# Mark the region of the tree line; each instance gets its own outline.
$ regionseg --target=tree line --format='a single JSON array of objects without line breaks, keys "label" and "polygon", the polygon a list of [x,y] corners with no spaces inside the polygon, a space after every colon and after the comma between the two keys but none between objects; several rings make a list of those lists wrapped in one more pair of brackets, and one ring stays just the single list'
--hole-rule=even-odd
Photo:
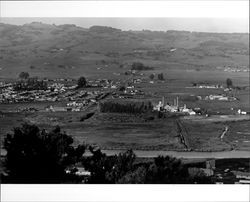
[{"label": "tree line", "polygon": [[135,70],[139,71],[146,70],[153,70],[154,68],[153,67],[145,66],[143,63],[139,62],[134,62],[133,64],[132,62],[131,69],[131,70]]},{"label": "tree line", "polygon": [[100,110],[101,112],[105,113],[109,112],[110,113],[123,113],[136,114],[140,114],[145,112],[150,111],[153,109],[153,106],[151,102],[121,102],[107,101],[99,104]]}]

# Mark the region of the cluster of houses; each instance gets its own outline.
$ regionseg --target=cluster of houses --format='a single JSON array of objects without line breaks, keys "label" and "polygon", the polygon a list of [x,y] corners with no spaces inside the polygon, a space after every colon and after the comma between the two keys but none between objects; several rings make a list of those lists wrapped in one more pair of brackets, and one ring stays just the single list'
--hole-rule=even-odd
[{"label": "cluster of houses", "polygon": [[188,169],[189,175],[194,177],[195,176],[199,175],[201,176],[212,177],[215,179],[215,183],[218,184],[222,184],[230,182],[230,183],[241,184],[250,184],[250,172],[245,171],[247,170],[247,169],[243,167],[242,168],[238,168],[238,170],[231,170],[228,168],[224,170],[218,169],[216,169],[216,163],[215,159],[209,159],[211,160],[206,160],[205,165],[204,167],[204,163],[202,167],[189,167]]},{"label": "cluster of houses", "polygon": [[209,84],[199,83],[201,84],[197,83],[192,83],[192,86],[184,87],[187,88],[195,88],[210,89],[223,89],[224,88],[223,85],[217,84]]},{"label": "cluster of houses", "polygon": [[235,67],[227,67],[223,70],[226,72],[249,72],[249,68],[245,67],[237,67],[239,68]]},{"label": "cluster of houses", "polygon": [[123,88],[125,89],[121,91],[123,92],[113,92],[112,97],[113,98],[119,98],[124,99],[129,98],[127,99],[136,98],[143,98],[143,97],[145,94],[145,92],[140,89],[136,88],[136,86],[132,84],[136,84],[142,82],[141,79],[133,79],[131,83],[130,81],[127,86]]},{"label": "cluster of houses", "polygon": [[196,87],[198,88],[202,88],[215,89],[223,88],[223,86],[218,84],[216,85],[200,85]]},{"label": "cluster of houses", "polygon": [[211,100],[226,101],[234,101],[238,98],[232,97],[231,97],[224,95],[210,95],[208,96],[207,96],[203,99],[206,100]]},{"label": "cluster of houses", "polygon": [[12,86],[12,83],[10,83],[0,82],[0,89],[10,87]]},{"label": "cluster of houses", "polygon": [[46,107],[46,111],[51,112],[65,111],[69,111],[78,112],[83,110],[85,106],[86,106],[90,103],[89,102],[85,100],[81,102],[75,102],[77,101],[70,102],[66,104],[66,107],[61,107],[55,106],[49,105],[51,106]]},{"label": "cluster of houses", "polygon": [[216,167],[215,164],[215,160],[213,159],[211,160],[207,160],[205,164],[205,167],[189,167],[188,169],[189,175],[193,177],[196,176],[204,176],[209,177],[214,176]]},{"label": "cluster of houses", "polygon": [[5,83],[1,82],[0,85],[0,103],[9,103],[30,102],[40,102],[47,101],[51,102],[60,101],[72,101],[82,99],[82,98],[92,100],[94,103],[95,99],[99,96],[103,96],[101,95],[104,93],[99,90],[88,91],[82,90],[75,90],[77,86],[78,85],[75,85],[65,86],[65,84],[57,82],[50,83],[48,86],[47,90],[28,90],[16,91],[14,88],[14,83]]},{"label": "cluster of houses", "polygon": [[227,183],[242,184],[250,184],[250,172],[246,170],[249,170],[243,167],[241,167],[236,170],[231,170],[228,168],[216,174],[216,178],[217,180],[216,184],[222,184]]},{"label": "cluster of houses", "polygon": [[244,111],[240,109],[238,109],[237,113],[240,115],[246,115],[250,113],[245,111]]},{"label": "cluster of houses", "polygon": [[46,111],[51,112],[68,111],[77,112],[82,111],[90,104],[96,104],[98,100],[105,98],[108,94],[109,93],[106,93],[98,91],[80,91],[80,93],[75,96],[75,94],[72,98],[70,92],[68,92],[68,100],[71,100],[71,102],[67,103],[66,106],[63,106],[61,107],[49,105],[50,106],[46,107]]},{"label": "cluster of houses", "polygon": [[132,83],[137,84],[141,83],[142,81],[142,79],[138,78],[135,79],[134,80],[133,78]]},{"label": "cluster of houses", "polygon": [[190,115],[196,115],[196,113],[193,109],[187,108],[186,104],[185,106],[185,103],[183,107],[179,106],[179,98],[174,99],[174,104],[172,105],[168,103],[165,104],[165,99],[163,96],[162,101],[158,101],[160,102],[154,106],[153,109],[153,110],[157,111],[166,112],[178,113],[176,112],[184,113]]},{"label": "cluster of houses", "polygon": [[1,84],[0,103],[12,103],[25,102],[44,101],[57,101],[61,99],[60,97],[66,90],[73,89],[76,87],[74,86],[67,87],[63,84],[59,83],[53,83],[49,85],[47,90],[30,90],[16,91],[14,88],[14,83],[7,83],[9,84],[2,85]]},{"label": "cluster of houses", "polygon": [[120,84],[120,82],[119,81],[115,81],[108,79],[98,79],[94,80],[89,80],[88,83],[89,87],[98,87],[106,89],[117,89]]},{"label": "cluster of houses", "polygon": [[250,172],[234,171],[233,172],[237,180],[235,183],[236,184],[250,184]]}]

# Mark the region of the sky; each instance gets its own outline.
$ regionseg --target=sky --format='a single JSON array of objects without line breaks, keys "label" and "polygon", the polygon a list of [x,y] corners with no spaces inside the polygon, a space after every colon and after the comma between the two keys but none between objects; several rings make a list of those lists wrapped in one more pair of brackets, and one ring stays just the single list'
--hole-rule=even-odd
[{"label": "sky", "polygon": [[41,22],[49,24],[54,24],[58,25],[63,24],[74,24],[78,26],[88,28],[94,25],[108,26],[124,30],[152,30],[156,31],[179,30],[191,31],[204,32],[224,32],[228,33],[237,32],[242,32],[244,33],[249,32],[249,25],[248,20],[242,19],[228,18],[224,19],[218,18],[2,18],[1,21],[8,24],[22,25],[27,23],[36,22]]},{"label": "sky", "polygon": [[226,1],[216,0],[205,1],[207,0],[193,1],[186,0],[182,1],[97,1],[70,1],[0,1],[1,17],[0,21],[4,23],[21,25],[35,21],[51,24],[75,24],[79,26],[87,28],[94,25],[108,26],[125,30],[140,30],[144,29],[160,31],[173,30],[181,30],[207,32],[249,32],[249,0],[228,0]]}]

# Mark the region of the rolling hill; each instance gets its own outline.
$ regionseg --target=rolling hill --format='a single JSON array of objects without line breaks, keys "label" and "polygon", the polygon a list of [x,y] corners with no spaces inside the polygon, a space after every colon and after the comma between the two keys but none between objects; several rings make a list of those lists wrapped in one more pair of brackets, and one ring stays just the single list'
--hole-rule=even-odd
[{"label": "rolling hill", "polygon": [[249,67],[249,33],[207,33],[169,30],[165,32],[144,30],[140,31],[124,31],[110,27],[94,26],[88,29],[69,24],[63,25],[53,25],[37,22],[29,23],[20,26],[0,23],[0,77],[5,78],[16,78],[21,71],[28,71],[31,75],[47,77],[76,77],[82,74],[91,75],[98,67],[109,66],[113,69],[122,67],[126,68],[134,61],[141,61],[150,66],[165,68],[215,68],[219,66],[226,66]]}]

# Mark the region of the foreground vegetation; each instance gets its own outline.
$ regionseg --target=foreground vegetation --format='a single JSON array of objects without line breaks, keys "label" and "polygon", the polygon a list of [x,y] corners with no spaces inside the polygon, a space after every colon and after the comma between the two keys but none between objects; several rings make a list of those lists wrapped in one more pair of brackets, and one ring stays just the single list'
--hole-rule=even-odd
[{"label": "foreground vegetation", "polygon": [[[3,163],[5,170],[1,177],[3,183],[212,183],[211,179],[201,174],[197,176],[190,177],[188,173],[188,167],[183,164],[179,159],[167,156],[160,156],[156,158],[151,162],[140,161],[133,152],[132,150],[113,156],[108,156],[100,151],[100,149],[84,143],[73,148],[73,139],[64,132],[63,133],[58,126],[49,132],[40,129],[34,125],[24,124],[20,127],[14,128],[13,134],[8,134],[4,140],[4,147],[7,151],[7,155],[4,159]],[[71,169],[70,173],[65,171],[68,168],[75,168],[76,164],[82,166],[85,170],[90,172],[88,178],[75,175],[78,169]],[[88,148],[90,156],[83,155]]]}]

